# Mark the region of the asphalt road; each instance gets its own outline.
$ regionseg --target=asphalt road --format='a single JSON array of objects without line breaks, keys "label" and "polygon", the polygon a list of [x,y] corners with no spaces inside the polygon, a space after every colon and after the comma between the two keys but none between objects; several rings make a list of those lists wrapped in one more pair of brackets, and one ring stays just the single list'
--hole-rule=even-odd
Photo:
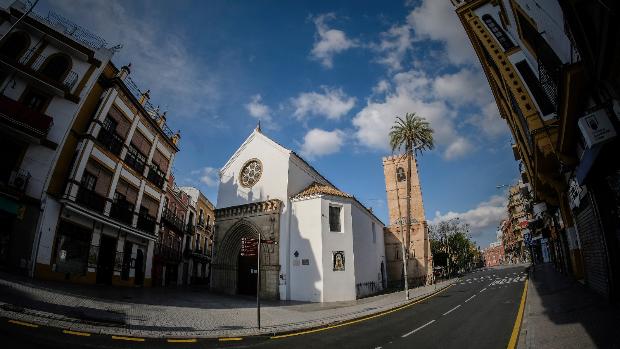
[{"label": "asphalt road", "polygon": [[63,332],[57,329],[40,327],[34,328],[4,321],[0,322],[0,345],[5,348],[96,348],[271,348],[319,348],[334,347],[339,349],[352,348],[505,348],[509,341],[517,314],[525,280],[525,267],[520,267],[495,268],[465,275],[458,283],[432,297],[402,309],[361,321],[336,327],[280,338],[258,337],[247,338],[237,341],[200,340],[194,343],[170,343],[164,340],[149,340],[142,342],[94,335],[86,337]]}]

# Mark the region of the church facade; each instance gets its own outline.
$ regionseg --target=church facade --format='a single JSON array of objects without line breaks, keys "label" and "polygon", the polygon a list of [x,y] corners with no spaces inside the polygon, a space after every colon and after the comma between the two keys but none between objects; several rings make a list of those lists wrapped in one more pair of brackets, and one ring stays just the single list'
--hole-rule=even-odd
[{"label": "church facade", "polygon": [[[221,169],[216,209],[215,242],[211,278],[211,289],[231,294],[255,294],[259,285],[262,298],[319,302],[352,300],[379,292],[387,286],[387,274],[383,233],[384,225],[373,213],[352,196],[339,190],[298,155],[294,152],[281,146],[266,136],[257,127]],[[258,259],[260,253],[260,283],[257,279]],[[259,233],[261,242],[258,247]]]}]

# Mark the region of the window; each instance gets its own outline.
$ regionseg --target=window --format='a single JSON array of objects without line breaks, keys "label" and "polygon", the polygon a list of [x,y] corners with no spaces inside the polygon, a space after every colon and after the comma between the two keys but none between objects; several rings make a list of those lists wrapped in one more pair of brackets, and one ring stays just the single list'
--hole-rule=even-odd
[{"label": "window", "polygon": [[105,121],[104,119],[102,127],[108,131],[113,132],[115,132],[116,129],[118,124],[116,120],[113,119],[108,116],[106,116]]},{"label": "window", "polygon": [[498,24],[492,16],[488,14],[482,15],[482,19],[493,34],[497,40],[504,49],[505,50],[509,50],[515,46],[508,36]]},{"label": "window", "polygon": [[30,45],[30,38],[26,33],[22,32],[13,32],[3,44],[0,48],[0,54],[15,61],[17,61],[23,54]]},{"label": "window", "polygon": [[36,111],[43,112],[44,108],[46,107],[47,103],[50,98],[46,95],[36,91],[32,90],[27,90],[22,97],[22,103],[31,109]]},{"label": "window", "polygon": [[376,227],[375,222],[372,222],[372,227],[371,225],[372,231],[372,235],[373,243],[376,243]]},{"label": "window", "polygon": [[87,270],[87,265],[90,249],[91,235],[91,231],[61,220],[58,229],[56,244],[56,271],[64,273],[72,273],[85,275]]},{"label": "window", "polygon": [[94,191],[96,184],[97,179],[93,174],[86,172],[85,172],[82,178],[82,187],[88,190],[93,191]]},{"label": "window", "polygon": [[548,115],[554,112],[555,109],[549,98],[542,88],[540,82],[533,71],[525,60],[523,60],[515,64],[515,66],[519,72],[531,92],[539,107],[542,115]]},{"label": "window", "polygon": [[45,62],[43,67],[40,71],[42,75],[44,75],[53,80],[59,81],[65,77],[69,71],[71,67],[71,59],[67,56],[63,54],[55,54],[48,58]]},{"label": "window", "polygon": [[340,232],[341,230],[341,226],[340,217],[341,207],[337,206],[330,206],[329,209],[329,219],[330,231],[333,232]]},{"label": "window", "polygon": [[406,180],[406,175],[404,170],[402,167],[398,167],[396,171],[397,178],[398,182],[401,182]]},{"label": "window", "polygon": [[132,144],[128,148],[128,150],[125,156],[125,162],[132,168],[141,174],[143,173],[146,161],[146,157]]}]

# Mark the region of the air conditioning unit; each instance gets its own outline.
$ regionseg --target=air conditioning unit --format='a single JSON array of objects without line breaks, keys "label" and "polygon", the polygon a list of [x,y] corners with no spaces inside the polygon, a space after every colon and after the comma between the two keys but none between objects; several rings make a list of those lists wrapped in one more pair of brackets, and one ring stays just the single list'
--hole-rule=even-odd
[{"label": "air conditioning unit", "polygon": [[15,170],[17,171],[12,171],[9,181],[9,185],[12,187],[17,189],[22,192],[25,191],[31,176],[29,172],[21,170]]}]

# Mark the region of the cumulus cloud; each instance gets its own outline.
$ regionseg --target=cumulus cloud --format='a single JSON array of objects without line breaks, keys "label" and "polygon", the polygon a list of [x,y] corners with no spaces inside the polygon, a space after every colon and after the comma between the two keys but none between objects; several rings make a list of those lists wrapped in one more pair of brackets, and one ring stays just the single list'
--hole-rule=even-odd
[{"label": "cumulus cloud", "polygon": [[505,120],[501,118],[495,102],[490,102],[482,107],[479,113],[470,118],[469,122],[471,123],[481,130],[490,137],[497,137],[504,134],[507,134],[509,130]]},{"label": "cumulus cloud", "polygon": [[300,93],[298,96],[291,99],[291,103],[294,109],[294,116],[298,119],[302,119],[309,115],[322,116],[327,118],[336,120],[345,115],[355,106],[356,99],[347,95],[342,89],[331,88],[323,86],[321,92],[308,92]]},{"label": "cumulus cloud", "polygon": [[475,62],[475,57],[470,43],[450,1],[423,0],[420,6],[413,9],[407,18],[408,25],[414,30],[416,40],[423,40],[428,39],[442,42],[445,46],[447,59],[454,64],[471,64]]},{"label": "cumulus cloud", "polygon": [[317,32],[314,45],[311,51],[311,57],[321,62],[324,67],[329,68],[333,68],[333,57],[337,54],[359,45],[353,40],[349,39],[344,31],[330,28],[328,26],[326,22],[335,18],[335,13],[328,13],[317,16],[314,20]]},{"label": "cumulus cloud", "polygon": [[507,198],[503,196],[494,195],[487,200],[478,204],[475,208],[462,212],[458,212],[450,211],[443,214],[439,211],[435,211],[435,217],[428,223],[433,224],[458,217],[462,221],[469,224],[471,228],[471,232],[472,236],[479,236],[485,232],[496,228],[499,224],[501,220],[507,216],[506,210]]},{"label": "cumulus cloud", "polygon": [[250,115],[260,121],[264,122],[265,126],[269,128],[274,128],[273,120],[271,114],[272,112],[270,107],[263,103],[261,94],[256,94],[250,98],[250,102],[244,105],[246,109]]},{"label": "cumulus cloud", "polygon": [[312,159],[321,156],[337,153],[343,145],[345,138],[345,134],[343,131],[336,129],[332,131],[328,131],[316,128],[308,131],[304,137],[304,141],[301,147],[301,155]]},{"label": "cumulus cloud", "polygon": [[[123,47],[112,59],[121,64],[132,63],[131,76],[143,91],[150,88],[153,104],[162,106],[163,110],[170,109],[169,115],[173,117],[178,116],[193,117],[209,108],[218,97],[217,86],[214,73],[208,69],[209,65],[197,59],[188,45],[188,40],[168,26],[161,26],[163,19],[155,13],[132,13],[127,2],[118,0],[99,1],[95,0],[84,0],[77,6],[74,0],[56,0],[53,5],[55,10],[84,26],[113,45],[122,43]],[[149,12],[148,6],[142,10]]]},{"label": "cumulus cloud", "polygon": [[195,170],[190,173],[193,175],[198,176],[198,181],[210,187],[214,187],[218,185],[219,181],[219,169],[207,166],[199,170]]},{"label": "cumulus cloud", "polygon": [[405,57],[407,52],[412,48],[411,28],[408,24],[392,26],[388,31],[381,33],[381,38],[379,43],[373,46],[376,51],[380,52],[380,56],[377,61],[385,66],[394,71],[402,69],[402,62]]},{"label": "cumulus cloud", "polygon": [[483,73],[479,70],[475,70],[464,68],[452,74],[447,74],[436,77],[433,84],[433,89],[438,98],[442,98],[447,100],[455,105],[459,106],[467,104],[473,104],[477,106],[484,106],[492,101],[490,90],[487,82],[484,77]]}]

